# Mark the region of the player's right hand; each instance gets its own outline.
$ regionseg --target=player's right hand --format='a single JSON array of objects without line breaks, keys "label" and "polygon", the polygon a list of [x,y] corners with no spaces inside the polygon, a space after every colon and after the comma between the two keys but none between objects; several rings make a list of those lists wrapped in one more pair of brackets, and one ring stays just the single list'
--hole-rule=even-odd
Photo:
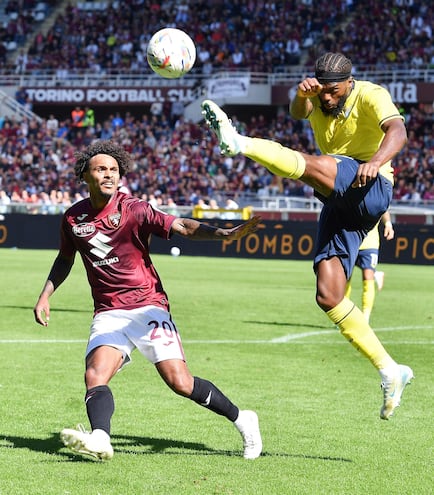
[{"label": "player's right hand", "polygon": [[306,98],[316,96],[322,91],[323,85],[315,78],[307,78],[298,84],[297,91],[297,96],[302,98]]},{"label": "player's right hand", "polygon": [[44,302],[40,300],[39,300],[33,310],[34,314],[35,321],[39,324],[43,326],[48,326],[48,324],[50,317],[50,307],[48,303],[48,301]]}]

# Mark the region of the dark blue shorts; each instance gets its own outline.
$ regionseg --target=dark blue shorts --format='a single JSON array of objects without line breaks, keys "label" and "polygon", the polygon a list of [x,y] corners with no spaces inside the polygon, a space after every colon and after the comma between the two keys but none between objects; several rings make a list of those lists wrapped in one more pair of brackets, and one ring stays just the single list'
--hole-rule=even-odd
[{"label": "dark blue shorts", "polygon": [[363,270],[368,269],[375,271],[378,263],[378,259],[379,251],[378,249],[362,249],[364,250],[359,250],[358,255],[356,261],[356,266]]},{"label": "dark blue shorts", "polygon": [[350,278],[357,258],[360,245],[369,230],[373,229],[384,212],[388,209],[392,196],[393,184],[379,173],[375,180],[369,182],[366,186],[359,188],[352,188],[351,185],[355,179],[358,168],[359,162],[351,158],[343,156],[336,156],[341,160],[337,165],[337,173],[334,191],[329,198],[318,196],[324,204],[319,221],[314,262],[314,270],[321,260],[337,256],[342,263],[347,279]]}]

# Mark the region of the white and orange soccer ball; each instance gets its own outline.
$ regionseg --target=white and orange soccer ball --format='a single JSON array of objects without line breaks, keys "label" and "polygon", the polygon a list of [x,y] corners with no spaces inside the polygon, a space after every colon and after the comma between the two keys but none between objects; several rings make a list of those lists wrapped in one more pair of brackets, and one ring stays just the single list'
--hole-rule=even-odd
[{"label": "white and orange soccer ball", "polygon": [[170,79],[179,78],[191,70],[195,62],[196,56],[196,50],[194,42],[188,34],[180,29],[172,28],[164,28],[155,33],[151,38],[147,47],[147,59],[150,66],[154,72],[163,77]]}]

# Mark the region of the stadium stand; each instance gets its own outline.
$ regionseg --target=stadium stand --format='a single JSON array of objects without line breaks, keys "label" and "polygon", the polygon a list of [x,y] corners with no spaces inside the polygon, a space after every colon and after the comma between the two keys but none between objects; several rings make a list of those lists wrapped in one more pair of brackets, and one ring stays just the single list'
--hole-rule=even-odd
[{"label": "stadium stand", "polygon": [[[22,67],[22,56],[26,59],[26,69],[36,71],[58,70],[60,66],[72,73],[85,70],[111,71],[128,70],[143,73],[150,72],[146,63],[145,48],[150,36],[163,25],[174,26],[188,30],[192,35],[198,48],[198,58],[194,71],[208,73],[221,69],[248,69],[254,72],[282,72],[294,66],[310,67],[318,54],[328,50],[345,52],[360,69],[394,67],[419,68],[433,63],[434,54],[432,41],[433,7],[430,1],[397,0],[384,2],[335,0],[268,2],[238,2],[194,0],[155,2],[141,0],[69,2],[43,2],[27,1],[9,1],[0,17],[4,26],[0,39],[14,55],[15,70]],[[10,42],[15,43],[14,47],[8,47]]]},{"label": "stadium stand", "polygon": [[[177,204],[194,206],[201,200],[217,199],[221,206],[227,197],[236,197],[239,204],[243,206],[266,197],[289,197],[312,198],[312,191],[301,183],[277,179],[255,163],[242,157],[227,158],[221,157],[216,141],[206,128],[186,121],[181,116],[172,126],[169,115],[163,114],[150,117],[145,114],[142,119],[136,119],[127,113],[123,118],[123,125],[112,125],[111,119],[73,134],[70,122],[59,121],[57,131],[48,125],[49,119],[44,119],[41,123],[24,119],[20,122],[8,120],[4,121],[0,130],[0,190],[4,192],[0,205],[11,207],[10,202],[29,206],[28,211],[38,211],[33,206],[46,205],[45,212],[55,212],[85,194],[83,187],[76,182],[73,169],[74,151],[88,144],[95,138],[111,138],[120,142],[135,156],[136,168],[127,177],[126,185],[132,194],[155,201],[159,205],[167,205],[171,200]],[[406,117],[409,134],[409,144],[395,160],[396,182],[394,197],[396,202],[415,205],[434,205],[434,162],[433,109],[422,106],[410,110]],[[294,121],[287,115],[281,114],[269,121],[265,116],[252,117],[249,122],[241,122],[233,115],[233,123],[250,135],[266,136],[303,151],[316,152],[310,129],[304,122]],[[22,206],[17,206],[17,211],[23,211]]]},{"label": "stadium stand", "polygon": [[[194,72],[205,76],[221,69],[279,73],[301,67],[311,67],[314,57],[325,50],[342,50],[354,60],[356,70],[395,68],[418,71],[423,67],[434,67],[432,36],[433,6],[427,1],[400,0],[383,2],[367,1],[335,1],[238,2],[193,0],[156,2],[140,0],[104,2],[38,2],[25,0],[7,2],[0,14],[3,27],[0,36],[1,73],[61,74],[65,77],[80,73],[134,73],[140,76],[149,72],[144,53],[149,36],[163,24],[187,29],[193,33],[198,50],[198,59]],[[85,194],[83,186],[76,183],[73,170],[74,151],[96,138],[112,138],[122,143],[135,156],[136,168],[127,178],[125,185],[134,195],[148,199],[157,205],[194,206],[201,202],[209,203],[215,199],[222,208],[227,198],[235,198],[239,205],[260,204],[264,198],[291,197],[312,201],[312,191],[298,182],[279,180],[254,163],[242,157],[222,158],[213,137],[206,128],[172,115],[170,108],[164,107],[145,110],[139,118],[125,111],[119,125],[113,125],[114,114],[74,131],[69,118],[56,120],[55,115],[35,118],[28,114],[0,119],[0,212],[18,211],[58,213]],[[420,105],[403,108],[409,132],[409,144],[395,161],[396,181],[394,200],[397,204],[434,205],[433,105]],[[311,131],[306,123],[293,121],[287,114],[281,112],[273,116],[259,114],[238,120],[237,115],[231,115],[235,124],[249,134],[271,138],[302,151],[315,152]],[[16,42],[16,50],[9,49],[9,42]]]}]

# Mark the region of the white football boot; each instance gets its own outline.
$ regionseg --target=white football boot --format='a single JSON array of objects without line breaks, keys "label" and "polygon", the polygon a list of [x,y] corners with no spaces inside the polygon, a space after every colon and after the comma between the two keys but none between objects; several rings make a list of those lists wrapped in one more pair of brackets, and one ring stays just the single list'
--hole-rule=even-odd
[{"label": "white football boot", "polygon": [[96,429],[90,433],[85,430],[82,425],[78,425],[76,429],[63,429],[60,434],[60,437],[64,445],[76,453],[87,455],[100,460],[108,460],[112,458],[114,453],[110,441],[110,437],[104,430]]},{"label": "white football boot", "polygon": [[375,281],[377,284],[378,291],[381,291],[383,287],[384,283],[385,273],[382,271],[375,271],[374,273],[374,277]]},{"label": "white football boot", "polygon": [[380,413],[380,419],[388,420],[393,414],[395,410],[400,404],[401,398],[406,385],[408,385],[414,377],[412,369],[405,365],[398,365],[396,371],[387,374],[386,370],[380,370],[380,374],[382,378],[381,388],[383,389],[384,401]]},{"label": "white football boot", "polygon": [[241,137],[233,126],[231,121],[226,114],[217,104],[210,100],[204,100],[201,105],[202,111],[206,122],[215,133],[218,139],[222,155],[229,156],[234,156],[240,152],[240,146],[238,140]]},{"label": "white football boot", "polygon": [[243,457],[246,459],[255,459],[259,457],[262,451],[262,441],[259,426],[258,416],[254,411],[246,410],[240,410],[238,417],[234,424],[240,433],[243,439],[244,452]]}]

